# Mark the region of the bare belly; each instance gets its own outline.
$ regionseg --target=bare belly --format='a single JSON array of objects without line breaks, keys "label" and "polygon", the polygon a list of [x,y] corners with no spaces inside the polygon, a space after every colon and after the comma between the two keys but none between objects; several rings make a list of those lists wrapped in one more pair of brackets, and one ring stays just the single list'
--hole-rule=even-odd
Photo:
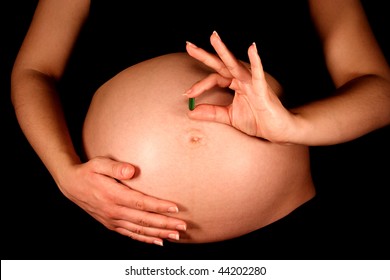
[{"label": "bare belly", "polygon": [[[188,108],[188,98],[182,95],[192,84],[208,74],[208,70],[190,57],[183,53],[162,56],[133,66],[123,71],[104,84],[95,94],[86,118],[83,131],[84,146],[87,157],[106,156],[133,164],[137,169],[136,177],[123,183],[146,194],[175,202],[179,207],[180,213],[172,215],[188,222],[186,235],[181,234],[180,242],[208,242],[224,240],[242,235],[265,226],[287,215],[293,210],[314,196],[315,192],[310,173],[310,167],[307,147],[295,145],[279,145],[246,135],[229,126],[216,123],[190,120],[187,116]],[[230,103],[233,97],[226,89],[215,89],[196,99],[196,103],[211,103],[225,105]]]}]

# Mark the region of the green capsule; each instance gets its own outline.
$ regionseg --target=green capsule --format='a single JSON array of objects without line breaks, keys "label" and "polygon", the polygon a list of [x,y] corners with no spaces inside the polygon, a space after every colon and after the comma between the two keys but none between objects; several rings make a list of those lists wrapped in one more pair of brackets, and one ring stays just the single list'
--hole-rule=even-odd
[{"label": "green capsule", "polygon": [[192,110],[190,111],[194,110],[195,106],[195,98],[189,98],[189,104],[188,102],[189,108],[189,110]]}]

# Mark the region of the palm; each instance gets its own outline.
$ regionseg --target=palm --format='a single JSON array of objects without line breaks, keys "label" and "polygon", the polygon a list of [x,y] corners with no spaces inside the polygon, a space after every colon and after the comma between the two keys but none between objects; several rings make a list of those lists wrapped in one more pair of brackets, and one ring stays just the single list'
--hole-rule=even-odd
[{"label": "palm", "polygon": [[238,87],[235,91],[235,96],[232,103],[228,109],[232,126],[249,135],[260,137],[267,139],[276,139],[285,129],[285,118],[288,117],[289,113],[282,105],[277,96],[269,86],[264,82],[259,89],[252,84],[248,84],[236,81]]}]

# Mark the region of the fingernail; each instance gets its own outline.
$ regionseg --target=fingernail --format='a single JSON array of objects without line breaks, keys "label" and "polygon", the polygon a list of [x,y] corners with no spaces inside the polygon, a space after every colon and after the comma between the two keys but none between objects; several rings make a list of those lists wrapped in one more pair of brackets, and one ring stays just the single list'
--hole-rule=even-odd
[{"label": "fingernail", "polygon": [[192,46],[192,47],[197,48],[197,46],[191,42],[187,41],[186,40],[186,44]]},{"label": "fingernail", "polygon": [[126,167],[122,168],[122,176],[123,176],[127,177],[130,173],[130,168],[129,167]]},{"label": "fingernail", "polygon": [[177,230],[186,231],[186,225],[177,225],[176,228]]},{"label": "fingernail", "polygon": [[188,96],[192,91],[191,87],[190,89],[186,90],[184,94],[182,95]]},{"label": "fingernail", "polygon": [[179,211],[177,207],[172,207],[174,206],[170,207],[169,206],[168,211],[170,213],[178,213]]},{"label": "fingernail", "polygon": [[159,240],[154,240],[153,243],[159,246],[163,246],[163,242]]},{"label": "fingernail", "polygon": [[215,31],[213,31],[213,35],[214,34],[219,38],[220,38],[219,34]]},{"label": "fingernail", "polygon": [[179,234],[174,234],[172,233],[168,235],[168,238],[176,240],[179,240]]}]

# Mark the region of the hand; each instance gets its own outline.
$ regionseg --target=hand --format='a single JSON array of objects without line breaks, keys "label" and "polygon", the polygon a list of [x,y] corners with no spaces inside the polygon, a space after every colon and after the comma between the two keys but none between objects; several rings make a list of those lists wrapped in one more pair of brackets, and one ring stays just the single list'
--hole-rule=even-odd
[{"label": "hand", "polygon": [[134,175],[135,170],[133,166],[127,163],[118,162],[105,157],[98,157],[90,160],[86,163],[73,166],[68,169],[61,176],[67,180],[58,183],[63,194],[79,206],[109,229],[139,241],[159,245],[163,245],[163,239],[178,239],[180,230],[186,230],[186,223],[178,219],[163,214],[178,213],[178,208],[174,203],[154,198],[133,190],[116,180],[130,180]]},{"label": "hand", "polygon": [[193,119],[218,122],[230,125],[243,132],[249,135],[263,138],[273,142],[286,143],[289,138],[288,134],[293,132],[297,125],[297,117],[283,106],[279,98],[266,79],[266,75],[263,69],[261,61],[255,44],[251,45],[248,50],[248,54],[250,63],[250,68],[242,62],[235,58],[222,41],[217,33],[214,31],[210,38],[211,43],[216,51],[217,55],[211,54],[191,43],[187,43],[186,49],[188,54],[216,71],[207,77],[193,85],[186,93],[189,98],[193,98],[198,96],[215,86],[224,87],[228,87],[236,92],[231,105],[225,107],[208,104],[199,104],[194,110],[189,112],[189,117]]}]

